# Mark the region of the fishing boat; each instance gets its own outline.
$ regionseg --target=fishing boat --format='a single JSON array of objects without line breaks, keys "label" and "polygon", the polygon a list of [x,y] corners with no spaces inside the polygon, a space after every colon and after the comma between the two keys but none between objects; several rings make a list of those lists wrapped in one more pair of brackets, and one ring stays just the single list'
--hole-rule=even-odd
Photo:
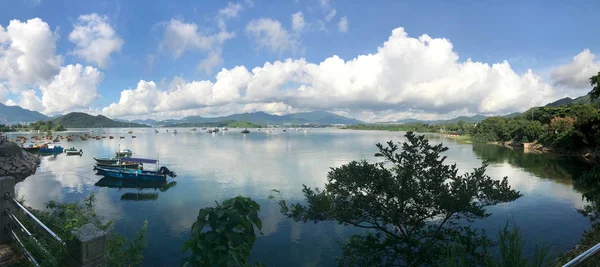
[{"label": "fishing boat", "polygon": [[156,133],[158,133],[160,132],[156,129],[154,129],[155,134]]},{"label": "fishing boat", "polygon": [[282,129],[282,132],[286,132],[286,129]]},{"label": "fishing boat", "polygon": [[27,151],[36,151],[40,149],[38,148],[42,147],[38,144],[30,143],[28,144],[22,144],[22,148]]},{"label": "fishing boat", "polygon": [[248,134],[251,132],[246,128],[240,132],[243,134]]},{"label": "fishing boat", "polygon": [[172,131],[172,134],[177,134],[177,130],[176,129]]},{"label": "fishing boat", "polygon": [[106,177],[121,179],[141,180],[152,181],[161,181],[166,180],[166,176],[176,177],[176,173],[171,171],[165,166],[158,168],[159,162],[160,161],[152,159],[134,158],[122,158],[121,161],[134,162],[148,164],[154,164],[158,169],[154,171],[150,171],[144,170],[141,167],[136,170],[126,169],[122,168],[108,167],[98,166],[95,168],[98,175],[102,175]]},{"label": "fishing boat", "polygon": [[195,127],[190,130],[191,131],[196,132],[197,131],[197,127],[196,129]]},{"label": "fishing boat", "polygon": [[225,131],[228,131],[229,129],[226,127],[221,130]]},{"label": "fishing boat", "polygon": [[96,162],[96,166],[95,167],[99,166],[106,167],[116,167],[116,168],[120,167],[126,169],[136,169],[142,165],[142,163],[124,161],[118,158],[93,158]]},{"label": "fishing boat", "polygon": [[82,152],[81,148],[80,150],[78,150],[74,147],[67,149],[64,150],[64,152],[68,155],[79,155],[81,156],[83,152]]},{"label": "fishing boat", "polygon": [[215,133],[219,132],[219,129],[218,128],[214,128],[213,131]]},{"label": "fishing boat", "polygon": [[208,130],[206,129],[208,128],[204,127],[200,130]]},{"label": "fishing boat", "polygon": [[118,150],[120,151],[115,152],[117,158],[127,157],[132,155],[132,151],[129,149],[125,148],[123,149]]},{"label": "fishing boat", "polygon": [[39,152],[42,153],[62,153],[64,149],[60,146],[58,145],[48,144],[39,148]]},{"label": "fishing boat", "polygon": [[206,132],[210,134],[213,133],[213,130],[210,130],[210,129]]}]

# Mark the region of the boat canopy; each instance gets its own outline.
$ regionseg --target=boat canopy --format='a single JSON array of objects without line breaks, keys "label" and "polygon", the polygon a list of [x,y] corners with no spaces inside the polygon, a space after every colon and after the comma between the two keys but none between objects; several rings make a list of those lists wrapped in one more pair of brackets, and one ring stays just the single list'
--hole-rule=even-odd
[{"label": "boat canopy", "polygon": [[134,158],[121,158],[120,160],[123,162],[133,162],[142,163],[155,164],[159,161],[152,159]]}]

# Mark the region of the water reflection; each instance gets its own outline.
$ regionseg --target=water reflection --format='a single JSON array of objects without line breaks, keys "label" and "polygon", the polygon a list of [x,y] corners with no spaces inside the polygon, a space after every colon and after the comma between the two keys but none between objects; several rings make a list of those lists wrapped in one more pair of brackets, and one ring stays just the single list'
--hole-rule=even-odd
[{"label": "water reflection", "polygon": [[[266,199],[272,189],[279,189],[289,201],[300,200],[302,184],[314,187],[323,187],[329,170],[353,160],[374,160],[375,143],[404,140],[402,132],[377,132],[319,129],[307,133],[291,131],[287,133],[267,134],[251,129],[251,134],[243,135],[233,130],[211,134],[179,129],[177,135],[161,132],[134,130],[135,139],[117,129],[104,129],[116,139],[64,142],[63,147],[74,146],[84,152],[82,157],[67,157],[63,155],[43,157],[37,173],[17,185],[17,189],[31,207],[42,208],[48,200],[68,202],[81,200],[93,191],[96,195],[96,210],[98,215],[115,221],[115,231],[131,236],[148,219],[148,247],[144,256],[145,264],[153,266],[172,266],[180,264],[181,244],[188,238],[191,225],[196,221],[198,210],[238,195],[250,197],[260,203],[264,237],[259,235],[252,253],[252,260],[260,261],[270,266],[326,266],[335,265],[334,257],[340,254],[338,242],[359,231],[333,223],[307,224],[293,222],[281,215],[277,204]],[[508,175],[510,184],[526,195],[517,201],[489,209],[494,215],[477,225],[489,231],[495,230],[514,218],[528,238],[534,242],[543,240],[563,251],[574,245],[583,231],[589,227],[589,222],[574,210],[582,205],[581,194],[574,190],[569,180],[574,174],[567,163],[555,165],[556,158],[505,151],[498,147],[482,147],[459,144],[452,140],[436,136],[429,136],[434,143],[442,142],[449,147],[447,163],[457,163],[461,173],[480,166],[483,159],[491,162],[487,173],[496,180]],[[134,157],[158,158],[163,165],[179,173],[174,183],[167,187],[163,185],[129,184],[120,180],[116,182],[97,175],[93,172],[94,157],[110,157],[120,148],[133,149]]]},{"label": "water reflection", "polygon": [[[154,201],[158,199],[159,193],[155,191],[165,192],[176,185],[178,183],[174,181],[169,182],[163,181],[138,181],[117,179],[105,177],[96,182],[95,186],[101,187],[123,189],[136,189],[136,192],[127,192],[120,196],[120,200],[125,201]],[[155,192],[146,192],[148,191],[153,191]]]}]

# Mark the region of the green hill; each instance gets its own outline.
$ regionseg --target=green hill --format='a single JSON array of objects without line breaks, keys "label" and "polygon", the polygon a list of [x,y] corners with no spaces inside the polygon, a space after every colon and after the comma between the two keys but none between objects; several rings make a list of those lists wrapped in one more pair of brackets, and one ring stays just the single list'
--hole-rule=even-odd
[{"label": "green hill", "polygon": [[138,127],[148,127],[148,125],[144,125],[135,123],[118,122],[106,117],[101,115],[93,116],[85,113],[77,112],[72,112],[54,119],[53,122],[61,124],[68,128],[101,128],[99,127],[109,128],[113,127],[115,128]]},{"label": "green hill", "polygon": [[337,115],[332,113],[321,111],[316,111],[312,112],[296,113],[281,116],[269,114],[264,112],[259,112],[236,114],[219,117],[212,117],[210,118],[198,116],[190,116],[177,120],[173,119],[161,121],[155,124],[162,125],[176,126],[183,125],[196,126],[209,123],[220,123],[236,121],[245,121],[253,124],[264,125],[268,122],[270,124],[283,124],[287,123],[296,124],[303,124],[307,123],[312,124],[360,124],[364,122],[358,120]]}]

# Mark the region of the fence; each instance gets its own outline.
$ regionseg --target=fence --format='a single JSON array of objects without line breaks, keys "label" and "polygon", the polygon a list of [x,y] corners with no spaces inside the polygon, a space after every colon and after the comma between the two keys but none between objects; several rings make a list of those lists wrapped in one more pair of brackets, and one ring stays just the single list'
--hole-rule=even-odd
[{"label": "fence", "polygon": [[35,266],[40,266],[40,264],[26,247],[23,241],[20,237],[30,238],[34,246],[39,246],[40,249],[45,251],[45,248],[38,242],[36,238],[15,215],[16,212],[20,212],[37,227],[43,230],[43,232],[60,244],[66,247],[68,257],[66,260],[68,266],[76,267],[91,266],[107,266],[106,241],[106,233],[92,224],[87,224],[78,229],[72,231],[74,238],[71,240],[64,241],[38,219],[25,207],[14,198],[14,194],[15,178],[8,176],[0,177],[0,196],[3,196],[0,202],[0,209],[4,211],[0,219],[0,224],[5,227],[0,232],[0,243],[8,243],[15,242],[22,250],[26,258]]}]

